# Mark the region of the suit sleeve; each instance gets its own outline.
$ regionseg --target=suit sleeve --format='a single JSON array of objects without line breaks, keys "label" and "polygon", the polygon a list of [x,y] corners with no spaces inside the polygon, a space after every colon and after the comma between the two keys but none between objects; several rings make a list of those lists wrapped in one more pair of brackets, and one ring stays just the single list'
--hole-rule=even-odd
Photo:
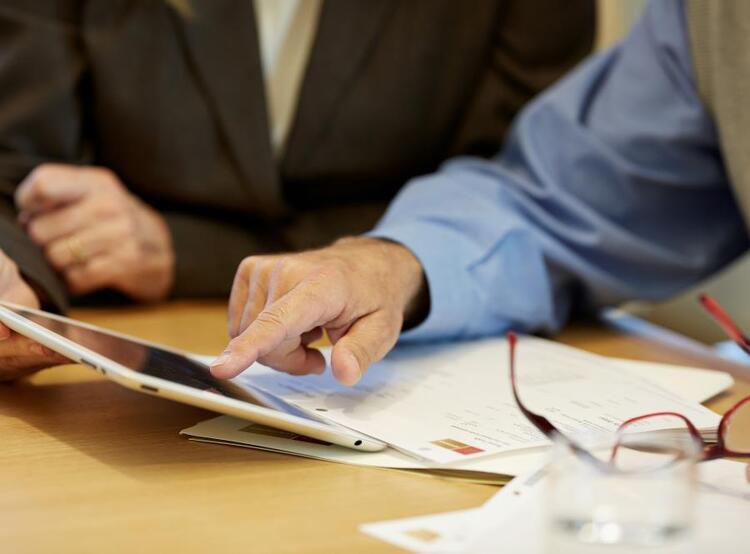
[{"label": "suit sleeve", "polygon": [[83,156],[82,110],[79,96],[84,68],[83,58],[78,47],[74,5],[63,2],[31,2],[3,0],[0,6],[0,248],[16,262],[25,278],[41,292],[44,300],[58,309],[64,309],[67,304],[65,287],[45,259],[42,252],[29,238],[17,223],[13,197],[16,187],[33,168],[44,162],[81,163]]},{"label": "suit sleeve", "polygon": [[503,3],[497,17],[492,47],[460,127],[457,139],[450,150],[453,155],[464,153],[488,157],[495,154],[513,119],[528,101],[553,83],[590,53],[594,43],[596,27],[595,1],[590,0],[510,0]]},{"label": "suit sleeve", "polygon": [[175,297],[226,297],[230,292],[236,270],[243,258],[249,255],[283,251],[287,248],[276,235],[261,224],[251,225],[242,220],[232,221],[226,213],[221,217],[191,212],[166,210],[161,212],[170,230],[176,256],[175,277],[174,284],[171,294]]}]

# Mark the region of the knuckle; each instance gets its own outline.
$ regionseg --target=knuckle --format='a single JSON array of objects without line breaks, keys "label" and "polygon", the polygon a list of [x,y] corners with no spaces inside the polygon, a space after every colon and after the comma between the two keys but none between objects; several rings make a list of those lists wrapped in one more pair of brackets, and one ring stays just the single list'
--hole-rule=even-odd
[{"label": "knuckle", "polygon": [[243,274],[248,275],[252,273],[254,267],[261,257],[257,256],[248,256],[243,259],[239,264],[237,274]]},{"label": "knuckle", "polygon": [[298,256],[292,255],[284,255],[268,259],[268,268],[274,273],[280,273],[286,271],[293,271],[302,266],[302,262]]},{"label": "knuckle", "polygon": [[113,231],[116,236],[126,238],[131,238],[135,237],[137,229],[135,223],[132,218],[123,216],[121,217],[117,217],[112,221]]},{"label": "knuckle", "polygon": [[259,267],[253,275],[253,280],[263,289],[270,290],[283,291],[292,287],[288,286],[297,282],[294,275],[294,267],[290,264],[288,259],[282,258],[278,258],[270,261]]},{"label": "knuckle", "polygon": [[269,287],[271,282],[278,280],[278,274],[276,270],[276,261],[272,259],[267,258],[258,261],[254,266],[251,273],[249,275],[249,282],[253,290],[257,292],[261,291],[265,294]]},{"label": "knuckle", "polygon": [[31,238],[35,243],[40,244],[44,242],[47,235],[45,225],[39,220],[35,218],[28,226],[28,233]]},{"label": "knuckle", "polygon": [[117,196],[110,194],[99,194],[96,198],[94,205],[96,213],[101,216],[108,217],[118,216],[122,211],[122,204]]},{"label": "knuckle", "polygon": [[120,181],[116,174],[110,168],[99,166],[94,167],[90,167],[86,169],[96,181],[100,191],[105,190],[109,192],[122,190],[122,186]]},{"label": "knuckle", "polygon": [[62,249],[58,243],[54,243],[44,248],[45,256],[49,263],[56,269],[61,269],[64,264],[64,256],[62,252]]},{"label": "knuckle", "polygon": [[52,197],[55,185],[54,180],[51,174],[47,172],[35,177],[32,186],[33,197],[34,196],[40,199],[44,199]]},{"label": "knuckle", "polygon": [[32,169],[16,192],[16,200],[20,203],[25,204],[36,199],[36,201],[43,200],[50,189],[50,183],[56,171],[54,164],[41,164]]},{"label": "knuckle", "polygon": [[40,164],[32,170],[29,176],[29,180],[37,185],[48,182],[54,173],[56,168],[53,164]]},{"label": "knuckle", "polygon": [[347,273],[349,269],[349,265],[346,260],[339,257],[334,257],[326,262],[325,267],[328,268],[331,273],[337,276],[343,276]]},{"label": "knuckle", "polygon": [[237,275],[248,283],[251,280],[257,279],[260,275],[264,274],[270,263],[272,263],[272,258],[268,256],[256,256],[248,256],[242,260],[238,268]]},{"label": "knuckle", "polygon": [[346,265],[340,260],[334,259],[322,264],[315,264],[315,265],[308,274],[308,280],[320,283],[341,283],[346,281]]},{"label": "knuckle", "polygon": [[306,306],[311,306],[320,304],[323,299],[320,292],[316,287],[312,286],[304,286],[299,288],[299,289],[296,293],[300,299],[300,303]]},{"label": "knuckle", "polygon": [[141,251],[136,241],[134,240],[127,240],[123,245],[121,249],[123,256],[126,260],[141,260]]},{"label": "knuckle", "polygon": [[285,322],[286,310],[283,306],[278,306],[273,309],[264,310],[259,313],[255,320],[259,326],[261,326],[273,329],[285,330],[286,328]]},{"label": "knuckle", "polygon": [[232,339],[227,346],[226,350],[236,355],[251,357],[255,357],[257,353],[256,351],[256,347],[242,335],[240,335]]},{"label": "knuckle", "polygon": [[102,177],[102,181],[106,181],[112,184],[119,184],[119,179],[115,173],[110,168],[102,166],[97,166],[89,169]]}]

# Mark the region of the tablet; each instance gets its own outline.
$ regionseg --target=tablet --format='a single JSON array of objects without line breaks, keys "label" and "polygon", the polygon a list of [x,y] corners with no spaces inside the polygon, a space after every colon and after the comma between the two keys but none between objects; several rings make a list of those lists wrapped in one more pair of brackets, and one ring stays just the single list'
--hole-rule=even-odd
[{"label": "tablet", "polygon": [[347,429],[318,421],[280,400],[266,396],[262,392],[236,382],[216,379],[210,374],[208,366],[191,358],[185,353],[50,313],[2,302],[0,306],[0,321],[16,332],[32,339],[74,361],[89,367],[122,386],[143,393],[162,397],[262,424],[361,451],[378,451],[385,448],[385,444],[372,438]]}]

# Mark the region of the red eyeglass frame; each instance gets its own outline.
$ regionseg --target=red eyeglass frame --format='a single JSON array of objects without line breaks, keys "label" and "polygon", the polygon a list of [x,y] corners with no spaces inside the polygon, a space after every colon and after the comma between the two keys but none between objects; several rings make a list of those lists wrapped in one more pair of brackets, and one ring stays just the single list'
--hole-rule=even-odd
[{"label": "red eyeglass frame", "polygon": [[[672,416],[682,420],[699,449],[699,455],[697,461],[701,462],[725,457],[750,458],[750,452],[737,452],[726,447],[724,437],[731,418],[739,408],[750,402],[750,395],[734,404],[723,416],[718,426],[717,441],[714,445],[705,441],[693,423],[685,415],[674,412],[658,412],[640,415],[625,421],[618,427],[618,435],[628,425],[651,417]],[[517,335],[512,331],[506,334],[509,344],[509,363],[512,392],[517,405],[526,418],[541,432],[552,441],[562,441],[578,455],[605,469],[611,469],[611,464],[606,464],[568,437],[545,417],[530,410],[521,401],[517,385],[515,358]],[[750,341],[729,316],[714,299],[704,293],[700,298],[700,302],[734,341],[750,355]],[[614,460],[617,449],[617,444],[611,453]]]},{"label": "red eyeglass frame", "polygon": [[704,292],[699,297],[699,301],[706,310],[713,318],[716,322],[735,343],[746,353],[750,356],[750,339],[741,331],[739,327],[728,314],[714,298]]}]

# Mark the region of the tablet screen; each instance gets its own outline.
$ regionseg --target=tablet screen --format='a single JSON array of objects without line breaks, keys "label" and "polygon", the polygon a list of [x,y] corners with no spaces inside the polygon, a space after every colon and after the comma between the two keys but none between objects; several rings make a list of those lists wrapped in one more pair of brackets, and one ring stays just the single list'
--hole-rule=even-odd
[{"label": "tablet screen", "polygon": [[112,360],[134,371],[197,389],[218,393],[230,397],[247,401],[249,397],[229,382],[214,378],[210,373],[207,366],[182,355],[131,340],[77,325],[73,322],[67,322],[17,308],[11,308],[17,313],[49,330]]}]

